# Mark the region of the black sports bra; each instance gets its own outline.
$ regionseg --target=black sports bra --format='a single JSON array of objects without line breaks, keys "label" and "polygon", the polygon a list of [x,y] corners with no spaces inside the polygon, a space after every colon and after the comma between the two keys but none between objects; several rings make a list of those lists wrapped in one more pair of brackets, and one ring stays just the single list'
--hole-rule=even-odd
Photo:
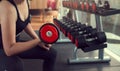
[{"label": "black sports bra", "polygon": [[[16,35],[23,31],[23,29],[27,26],[30,21],[30,14],[29,14],[27,19],[24,21],[21,20],[19,12],[15,3],[13,0],[8,0],[16,9],[17,13],[17,17],[16,26]],[[2,35],[0,31],[0,48],[3,47],[2,40]],[[28,2],[28,0],[27,0],[27,4]],[[0,30],[1,32],[1,28]],[[28,6],[29,8],[29,5]]]},{"label": "black sports bra", "polygon": [[[27,25],[30,21],[30,14],[29,14],[27,19],[24,21],[22,21],[20,17],[19,12],[16,5],[13,0],[8,0],[9,2],[15,6],[17,13],[17,18],[18,16],[16,23],[16,34],[20,33]],[[28,2],[28,1],[27,0],[27,2]],[[29,8],[29,5],[28,6]]]}]

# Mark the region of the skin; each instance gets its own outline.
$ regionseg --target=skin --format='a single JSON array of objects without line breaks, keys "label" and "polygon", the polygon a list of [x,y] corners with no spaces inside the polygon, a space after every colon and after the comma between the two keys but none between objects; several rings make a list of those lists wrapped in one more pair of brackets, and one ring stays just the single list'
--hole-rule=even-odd
[{"label": "skin", "polygon": [[[17,54],[28,50],[32,48],[33,48],[38,45],[43,48],[47,50],[49,50],[51,46],[51,44],[47,44],[47,47],[45,43],[41,42],[41,41],[37,35],[34,31],[31,26],[31,24],[28,24],[24,30],[25,32],[33,38],[32,40],[25,42],[16,42],[16,29],[17,13],[15,7],[10,3],[6,0],[2,0],[0,3],[0,23],[2,35],[3,48],[7,56],[12,56]],[[25,21],[27,19],[28,15],[28,9],[27,0],[13,0],[17,6],[20,16],[21,20]]]}]

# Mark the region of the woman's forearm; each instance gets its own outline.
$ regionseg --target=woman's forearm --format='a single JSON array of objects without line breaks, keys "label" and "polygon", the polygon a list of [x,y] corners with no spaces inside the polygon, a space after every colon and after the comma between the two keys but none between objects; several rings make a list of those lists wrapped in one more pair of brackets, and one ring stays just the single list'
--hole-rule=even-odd
[{"label": "woman's forearm", "polygon": [[7,55],[10,56],[15,55],[19,53],[23,52],[32,48],[38,45],[39,42],[40,44],[40,40],[38,39],[34,39],[26,42],[21,42],[13,43],[15,44],[11,45],[11,48],[10,46],[8,50],[8,48],[6,49],[5,50]]}]

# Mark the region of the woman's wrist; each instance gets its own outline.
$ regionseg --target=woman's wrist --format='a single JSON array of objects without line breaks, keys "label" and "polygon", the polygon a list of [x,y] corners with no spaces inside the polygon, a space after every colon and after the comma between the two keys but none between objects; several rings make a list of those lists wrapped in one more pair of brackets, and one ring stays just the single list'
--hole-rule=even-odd
[{"label": "woman's wrist", "polygon": [[39,39],[39,37],[38,36],[34,36],[31,38],[35,39]]},{"label": "woman's wrist", "polygon": [[33,40],[35,40],[39,43],[42,41],[38,38],[34,38]]}]

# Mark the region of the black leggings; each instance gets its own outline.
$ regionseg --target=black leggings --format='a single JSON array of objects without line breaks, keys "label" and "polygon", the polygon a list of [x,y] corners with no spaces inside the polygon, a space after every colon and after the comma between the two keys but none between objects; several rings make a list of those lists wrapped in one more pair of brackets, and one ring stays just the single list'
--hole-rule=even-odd
[{"label": "black leggings", "polygon": [[38,46],[34,48],[19,54],[14,56],[9,57],[5,55],[4,51],[1,49],[0,50],[0,71],[23,71],[23,63],[22,63],[20,58],[29,59],[43,59],[44,60],[43,67],[43,71],[54,71],[54,67],[56,59],[56,57],[57,53],[55,49],[52,48],[48,51]]}]

